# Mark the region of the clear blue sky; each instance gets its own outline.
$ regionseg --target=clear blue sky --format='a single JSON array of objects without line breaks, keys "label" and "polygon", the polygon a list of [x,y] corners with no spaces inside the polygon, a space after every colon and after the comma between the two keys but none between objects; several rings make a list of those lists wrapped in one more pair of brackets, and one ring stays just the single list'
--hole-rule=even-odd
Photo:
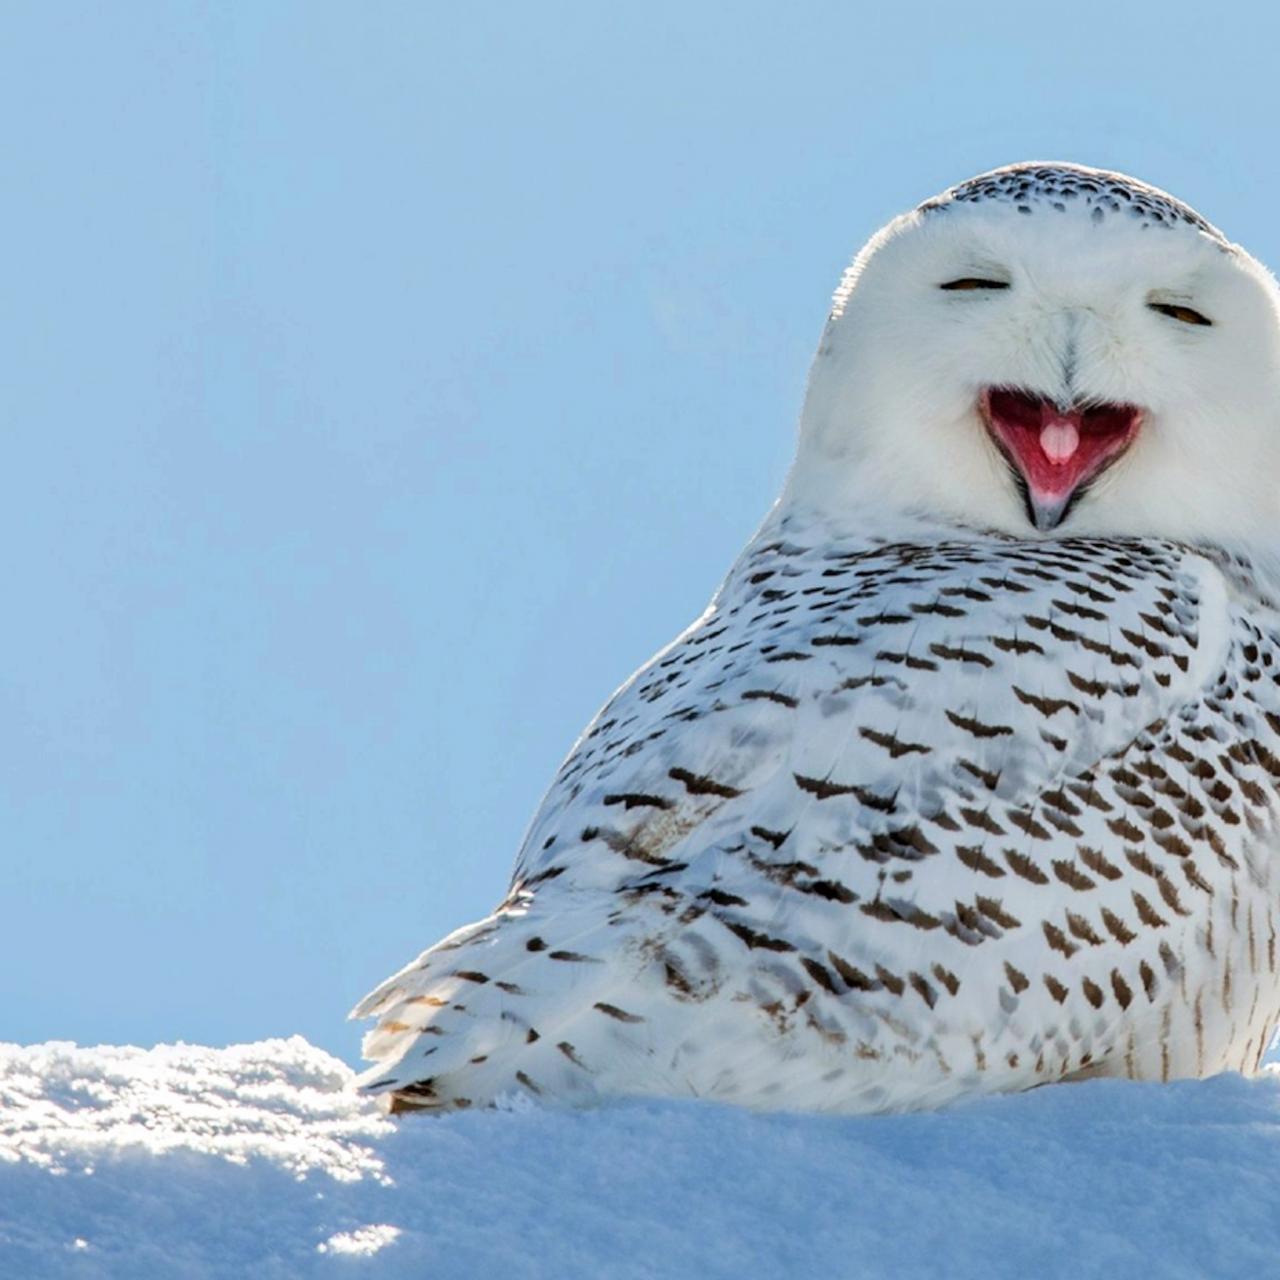
[{"label": "clear blue sky", "polygon": [[344,1011],[369,987],[454,926],[479,916],[501,897],[522,830],[561,756],[610,690],[697,613],[781,484],[809,360],[840,267],[880,222],[957,179],[1020,158],[1064,158],[1124,169],[1175,191],[1270,263],[1280,264],[1278,20],[1267,6],[1216,18],[1201,4],[913,5],[665,3],[151,4],[7,3],[0,12],[0,155],[5,253],[0,311],[0,895],[0,1039],[219,1043],[297,1031],[352,1059],[358,1037]]}]

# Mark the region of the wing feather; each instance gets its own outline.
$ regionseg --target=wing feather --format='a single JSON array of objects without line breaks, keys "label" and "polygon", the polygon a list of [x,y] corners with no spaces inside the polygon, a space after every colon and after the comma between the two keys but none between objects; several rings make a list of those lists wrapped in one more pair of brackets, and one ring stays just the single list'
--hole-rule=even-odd
[{"label": "wing feather", "polygon": [[[430,1079],[431,1101],[477,1094],[471,1060],[482,1058],[489,1097],[517,1078],[567,1081],[591,1050],[556,1056],[528,1041],[529,1029],[586,1026],[588,1041],[606,1034],[618,1064],[609,1091],[666,1091],[686,1060],[688,1089],[744,1098],[776,1072],[800,1027],[818,1045],[812,1070],[843,1071],[850,1058],[894,1067],[927,1059],[941,1091],[962,1074],[954,1045],[967,1043],[964,1070],[1023,1080],[1030,1062],[991,1062],[1005,1030],[1053,1055],[1057,1021],[1089,1022],[1087,1042],[1111,1053],[1119,1012],[1171,973],[1154,940],[1195,926],[1196,878],[1153,860],[1140,836],[1162,801],[1137,769],[1156,758],[1171,791],[1194,790],[1192,770],[1166,758],[1165,746],[1190,726],[1228,660],[1236,628],[1222,569],[1199,552],[1168,543],[983,540],[867,542],[794,525],[758,536],[704,615],[614,694],[567,757],[529,829],[507,898],[489,919],[449,937],[365,999],[355,1013],[383,1018],[366,1042],[370,1088],[403,1089],[407,1077]],[[741,1065],[730,1081],[698,1056],[719,1042],[717,1061]],[[881,1105],[879,1076],[868,1067],[866,1105]],[[792,1074],[813,1089],[809,1066]],[[1168,804],[1173,827],[1186,813]]]}]

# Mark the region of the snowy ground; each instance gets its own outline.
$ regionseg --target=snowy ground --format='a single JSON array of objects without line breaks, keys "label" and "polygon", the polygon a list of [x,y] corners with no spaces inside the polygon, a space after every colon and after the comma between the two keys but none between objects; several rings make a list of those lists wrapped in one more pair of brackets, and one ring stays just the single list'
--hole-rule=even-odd
[{"label": "snowy ground", "polygon": [[696,1103],[627,1105],[583,1115],[529,1110],[390,1122],[349,1092],[349,1068],[298,1037],[218,1050],[180,1045],[153,1049],[0,1046],[0,1276],[29,1278],[376,1277],[450,1278],[829,1277],[1237,1277],[1277,1274],[1280,1255],[1280,1074],[1158,1086],[1100,1082],[969,1104],[938,1114],[860,1119],[754,1115]]}]

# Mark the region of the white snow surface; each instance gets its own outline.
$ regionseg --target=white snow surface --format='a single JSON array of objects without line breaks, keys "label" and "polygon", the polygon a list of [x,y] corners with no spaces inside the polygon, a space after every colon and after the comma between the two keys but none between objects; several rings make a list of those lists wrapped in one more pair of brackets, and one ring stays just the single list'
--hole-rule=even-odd
[{"label": "white snow surface", "polygon": [[391,1121],[352,1091],[349,1067],[298,1037],[219,1049],[187,1045],[139,1048],[0,1045],[0,1276],[29,1278],[380,1277],[446,1278],[839,1277],[1236,1277],[1276,1274],[1280,1248],[1280,1072],[1163,1085],[1099,1081],[968,1103],[938,1113],[864,1118],[758,1114],[692,1102],[623,1104],[586,1113],[520,1108]]}]

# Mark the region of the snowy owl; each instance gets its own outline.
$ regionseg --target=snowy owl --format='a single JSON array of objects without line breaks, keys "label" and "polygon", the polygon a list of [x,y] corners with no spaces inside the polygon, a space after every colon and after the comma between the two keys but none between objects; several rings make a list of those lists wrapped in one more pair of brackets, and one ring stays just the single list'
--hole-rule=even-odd
[{"label": "snowy owl", "polygon": [[379,1019],[365,1040],[365,1087],[400,1109],[452,1110],[518,1093],[565,1106],[630,1095],[692,1096],[763,1108],[850,1112],[908,1109],[1094,1074],[1158,1080],[1257,1068],[1280,1010],[1280,558],[1280,295],[1268,271],[1185,204],[1141,181],[1088,167],[1039,163],[1010,166],[969,180],[890,222],[866,244],[840,282],[810,375],[795,461],[779,500],[698,620],[619,689],[573,747],[529,828],[507,896],[488,918],[452,933],[374,991],[354,1012]]}]

